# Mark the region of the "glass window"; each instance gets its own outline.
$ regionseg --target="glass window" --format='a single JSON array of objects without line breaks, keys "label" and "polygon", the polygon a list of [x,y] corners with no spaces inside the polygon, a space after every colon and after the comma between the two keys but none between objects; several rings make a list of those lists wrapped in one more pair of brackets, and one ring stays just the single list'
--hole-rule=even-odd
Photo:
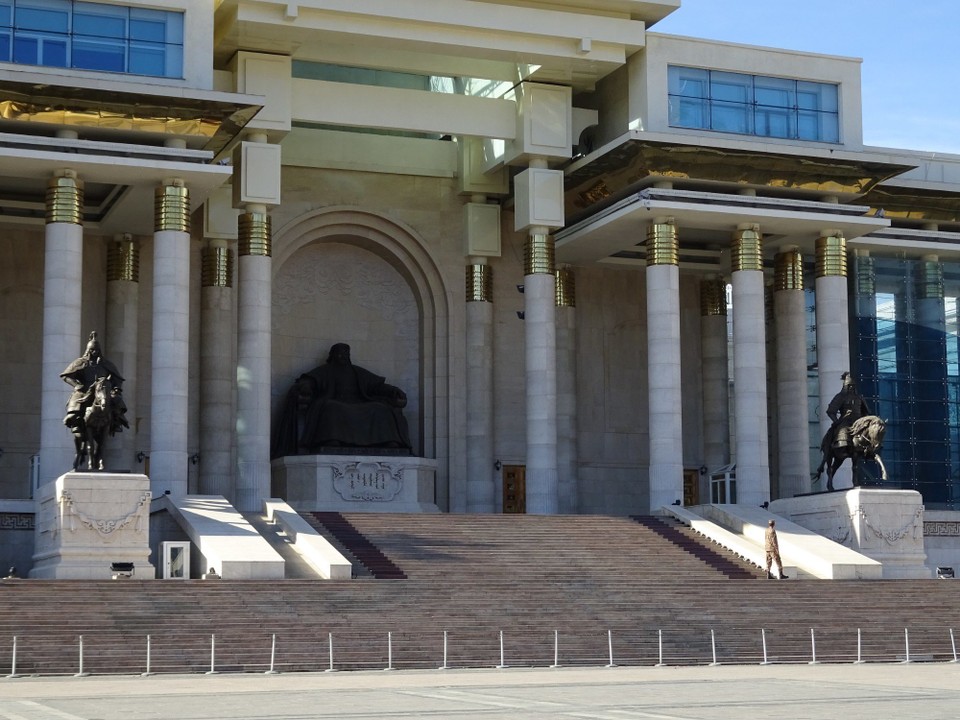
[{"label": "glass window", "polygon": [[668,121],[671,126],[693,128],[769,137],[839,143],[838,85],[679,66],[669,66],[668,71]]},{"label": "glass window", "polygon": [[[18,63],[167,77],[183,77],[183,13],[77,0],[0,0],[0,61],[11,60]],[[3,27],[12,27],[13,32],[3,33]]]}]

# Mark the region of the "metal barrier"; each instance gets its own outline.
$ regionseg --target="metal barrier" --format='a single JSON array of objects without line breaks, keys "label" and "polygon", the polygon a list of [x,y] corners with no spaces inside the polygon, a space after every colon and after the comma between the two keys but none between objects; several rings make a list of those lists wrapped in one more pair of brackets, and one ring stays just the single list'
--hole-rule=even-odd
[{"label": "metal barrier", "polygon": [[[761,627],[758,647],[756,628],[635,628],[585,633],[535,630],[497,631],[467,628],[442,632],[442,660],[438,667],[436,636],[391,631],[383,633],[338,633],[338,656],[335,663],[333,632],[326,632],[326,672],[340,670],[367,670],[536,667],[589,666],[675,666],[737,664],[903,662],[958,662],[954,630],[931,627],[902,628],[902,640],[898,640],[899,629],[838,629],[809,629],[808,652],[803,652],[803,637],[796,629],[772,633]],[[147,634],[144,676],[162,673],[316,672],[323,669],[317,651],[319,637],[287,636],[279,646],[277,633],[266,634],[262,648],[258,649],[261,636],[237,631],[210,634],[206,659],[204,638],[182,634],[159,639],[156,635]],[[42,675],[55,675],[130,674],[137,663],[135,642],[100,633],[91,641],[83,636],[13,636],[11,644],[0,643],[0,668],[9,661],[9,678]],[[69,659],[71,646],[77,649],[72,667]],[[561,635],[567,652],[561,654]],[[616,635],[618,656],[613,655]]]}]

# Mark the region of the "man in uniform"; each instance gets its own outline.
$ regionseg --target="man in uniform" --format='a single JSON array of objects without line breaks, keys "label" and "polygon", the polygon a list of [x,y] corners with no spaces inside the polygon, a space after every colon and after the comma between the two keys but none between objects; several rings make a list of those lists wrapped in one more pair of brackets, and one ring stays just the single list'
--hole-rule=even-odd
[{"label": "man in uniform", "polygon": [[[782,562],[779,551],[778,540],[777,534],[775,528],[775,521],[770,519],[765,533],[766,570],[768,579],[786,579],[789,577],[784,574]],[[771,572],[771,567],[774,563],[777,567],[778,575],[774,576]]]}]

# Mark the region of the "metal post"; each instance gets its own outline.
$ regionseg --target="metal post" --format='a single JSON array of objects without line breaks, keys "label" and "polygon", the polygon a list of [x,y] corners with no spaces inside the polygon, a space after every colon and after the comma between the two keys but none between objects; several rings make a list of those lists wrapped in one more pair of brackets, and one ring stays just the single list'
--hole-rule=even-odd
[{"label": "metal post", "polygon": [[549,667],[556,668],[560,667],[558,660],[558,632],[555,628],[554,635],[554,663]]},{"label": "metal post", "polygon": [[269,670],[264,673],[267,674],[279,674],[275,670],[275,662],[276,640],[276,634],[272,633],[272,638]]},{"label": "metal post", "polygon": [[765,629],[761,629],[762,638],[763,658],[761,665],[766,665],[771,664],[768,659],[767,650],[767,644],[766,640]]},{"label": "metal post", "polygon": [[954,636],[954,632],[951,627],[949,631],[950,636],[953,655],[953,659],[949,662],[953,663],[957,663],[958,661],[956,645]]},{"label": "metal post", "polygon": [[210,670],[205,674],[218,674],[215,670],[215,634],[211,634],[211,649]]},{"label": "metal post", "polygon": [[75,675],[75,677],[85,677],[90,674],[84,672],[83,644],[83,637],[81,634],[79,637],[79,671]]},{"label": "metal post", "polygon": [[812,658],[809,664],[813,665],[818,664],[816,657],[815,635],[813,627],[810,629],[811,641],[811,648]]},{"label": "metal post", "polygon": [[[16,670],[17,650],[17,636],[13,636],[12,656],[11,667],[11,673],[6,677],[10,678],[14,678],[18,677]],[[951,638],[952,636],[952,629],[951,631]]]},{"label": "metal post", "polygon": [[862,645],[861,628],[858,628],[857,635],[857,659],[854,664],[863,664],[864,662],[862,658]]},{"label": "metal post", "polygon": [[335,672],[334,666],[333,643],[332,633],[328,633],[328,642],[329,664],[329,668],[324,672]]},{"label": "metal post", "polygon": [[504,644],[503,633],[502,629],[499,633],[500,655],[500,664],[496,667],[499,669],[503,669],[507,667],[505,663],[504,654]]},{"label": "metal post", "polygon": [[608,655],[609,661],[606,667],[611,668],[616,667],[614,660],[612,640],[612,631],[608,629]]},{"label": "metal post", "polygon": [[655,667],[664,667],[663,655],[662,629],[658,629],[658,651],[659,661]]},{"label": "metal post", "polygon": [[141,676],[146,677],[152,675],[151,668],[151,636],[148,634],[146,637],[146,668],[145,672],[141,673]]},{"label": "metal post", "polygon": [[443,632],[443,664],[437,669],[444,670],[449,669],[448,660],[448,633],[445,629]]},{"label": "metal post", "polygon": [[715,634],[714,629],[711,629],[711,635],[712,657],[712,661],[711,666],[716,666],[720,664],[717,661],[716,647],[715,640]]},{"label": "metal post", "polygon": [[388,631],[388,662],[387,666],[384,670],[393,670],[392,659],[392,631]]},{"label": "metal post", "polygon": [[907,628],[904,628],[905,644],[905,658],[904,663],[911,663],[910,655],[909,634]]}]

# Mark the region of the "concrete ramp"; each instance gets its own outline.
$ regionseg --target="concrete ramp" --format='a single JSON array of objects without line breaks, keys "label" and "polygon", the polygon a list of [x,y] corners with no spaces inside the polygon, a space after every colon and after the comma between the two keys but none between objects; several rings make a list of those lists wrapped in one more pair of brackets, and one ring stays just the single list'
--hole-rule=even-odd
[{"label": "concrete ramp", "polygon": [[166,509],[182,528],[204,558],[206,567],[214,567],[224,580],[240,579],[253,580],[283,579],[285,574],[283,559],[245,518],[223,496],[188,496],[180,499],[165,495],[156,501],[155,508]]},{"label": "concrete ramp", "polygon": [[742,537],[759,548],[760,552],[764,553],[764,535],[769,519],[775,519],[781,557],[787,566],[795,565],[802,574],[819,579],[882,579],[883,567],[881,563],[762,508],[752,506],[728,505],[703,505],[687,509]]}]

